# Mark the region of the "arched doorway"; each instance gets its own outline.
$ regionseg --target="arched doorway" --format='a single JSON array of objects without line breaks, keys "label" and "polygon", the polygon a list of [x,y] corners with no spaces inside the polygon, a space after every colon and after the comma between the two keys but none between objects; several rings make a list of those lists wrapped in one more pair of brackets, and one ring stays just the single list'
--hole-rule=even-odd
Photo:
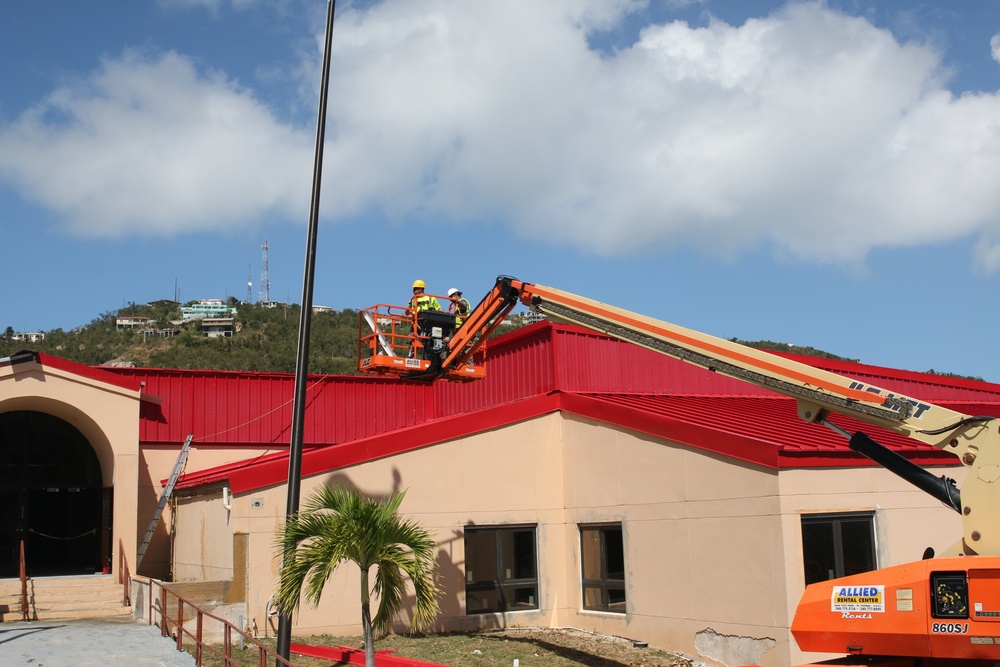
[{"label": "arched doorway", "polygon": [[86,437],[70,423],[46,413],[28,410],[0,413],[0,577],[18,576],[20,541],[24,540],[27,571],[30,576],[56,575],[100,572],[110,551],[108,528],[111,524],[111,489],[103,489],[100,462]]}]

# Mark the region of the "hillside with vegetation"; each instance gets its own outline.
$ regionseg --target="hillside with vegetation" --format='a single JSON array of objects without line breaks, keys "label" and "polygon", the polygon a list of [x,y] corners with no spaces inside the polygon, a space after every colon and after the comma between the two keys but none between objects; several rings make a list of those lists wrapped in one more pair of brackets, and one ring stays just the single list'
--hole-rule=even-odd
[{"label": "hillside with vegetation", "polygon": [[[267,307],[257,304],[243,304],[231,297],[227,305],[236,308],[237,333],[230,337],[206,337],[197,321],[176,324],[181,318],[180,306],[172,302],[158,302],[144,305],[132,304],[116,312],[103,313],[89,324],[68,332],[58,329],[46,332],[44,340],[29,342],[12,340],[14,332],[9,326],[0,338],[0,359],[20,350],[35,350],[87,365],[132,365],[136,367],[291,372],[295,371],[300,309],[298,305]],[[350,308],[339,311],[313,313],[310,339],[309,372],[328,374],[351,374],[356,372],[358,325],[358,311]],[[858,363],[859,359],[843,357],[808,346],[800,346],[766,340],[748,341],[733,338],[729,340],[755,348]],[[123,316],[148,317],[152,329],[179,329],[177,335],[164,338],[135,329],[117,330],[116,319]],[[931,370],[926,373],[975,380],[979,378]],[[519,315],[509,317],[514,328],[525,324]]]},{"label": "hillside with vegetation", "polygon": [[[133,365],[139,367],[290,372],[295,371],[300,307],[296,305],[277,307],[243,304],[230,299],[229,305],[237,309],[236,319],[237,333],[230,337],[206,337],[197,321],[173,324],[182,318],[178,305],[166,302],[144,305],[131,304],[119,311],[101,314],[89,324],[68,332],[58,329],[46,332],[44,340],[33,342],[11,340],[13,332],[9,327],[0,346],[0,358],[23,349],[35,350],[87,365]],[[356,368],[358,311],[347,309],[342,311],[320,312],[312,314],[310,338],[310,373],[349,374]],[[120,316],[149,317],[149,329],[177,329],[180,333],[166,338],[134,329],[117,330],[116,319]]]},{"label": "hillside with vegetation", "polygon": [[843,357],[808,346],[801,346],[790,344],[774,342],[769,340],[749,341],[745,341],[734,338],[729,340],[754,348],[769,351],[783,352],[834,360],[860,363],[860,359],[855,359]]}]

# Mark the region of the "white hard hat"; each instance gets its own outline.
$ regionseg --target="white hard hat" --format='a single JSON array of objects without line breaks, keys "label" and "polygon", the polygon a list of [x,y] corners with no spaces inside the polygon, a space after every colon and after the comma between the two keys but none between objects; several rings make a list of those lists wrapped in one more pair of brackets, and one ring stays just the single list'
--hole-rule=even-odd
[{"label": "white hard hat", "polygon": [[461,294],[460,290],[456,288],[450,288],[447,293],[447,296],[450,297],[454,295],[455,294]]}]

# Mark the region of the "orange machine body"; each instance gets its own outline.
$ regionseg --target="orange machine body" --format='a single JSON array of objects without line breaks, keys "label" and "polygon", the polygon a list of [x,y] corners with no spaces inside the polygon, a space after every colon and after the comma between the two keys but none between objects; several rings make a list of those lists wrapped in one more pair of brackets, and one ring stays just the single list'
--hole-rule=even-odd
[{"label": "orange machine body", "polygon": [[[960,556],[928,559],[809,585],[798,606],[791,630],[802,651],[840,653],[855,657],[887,656],[951,660],[987,660],[989,665],[1000,661],[1000,556]],[[853,664],[847,661],[822,664]]]}]

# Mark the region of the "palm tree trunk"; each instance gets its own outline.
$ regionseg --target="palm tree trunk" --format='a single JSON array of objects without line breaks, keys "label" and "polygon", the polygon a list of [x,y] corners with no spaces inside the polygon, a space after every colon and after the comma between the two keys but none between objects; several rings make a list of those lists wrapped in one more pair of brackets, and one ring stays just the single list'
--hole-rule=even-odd
[{"label": "palm tree trunk", "polygon": [[361,577],[362,623],[363,630],[366,667],[375,667],[375,650],[370,605],[370,598],[368,582],[368,570],[362,568]]},{"label": "palm tree trunk", "polygon": [[362,620],[364,636],[364,643],[366,667],[375,667],[375,648],[370,611],[370,606],[367,602],[362,605]]}]

